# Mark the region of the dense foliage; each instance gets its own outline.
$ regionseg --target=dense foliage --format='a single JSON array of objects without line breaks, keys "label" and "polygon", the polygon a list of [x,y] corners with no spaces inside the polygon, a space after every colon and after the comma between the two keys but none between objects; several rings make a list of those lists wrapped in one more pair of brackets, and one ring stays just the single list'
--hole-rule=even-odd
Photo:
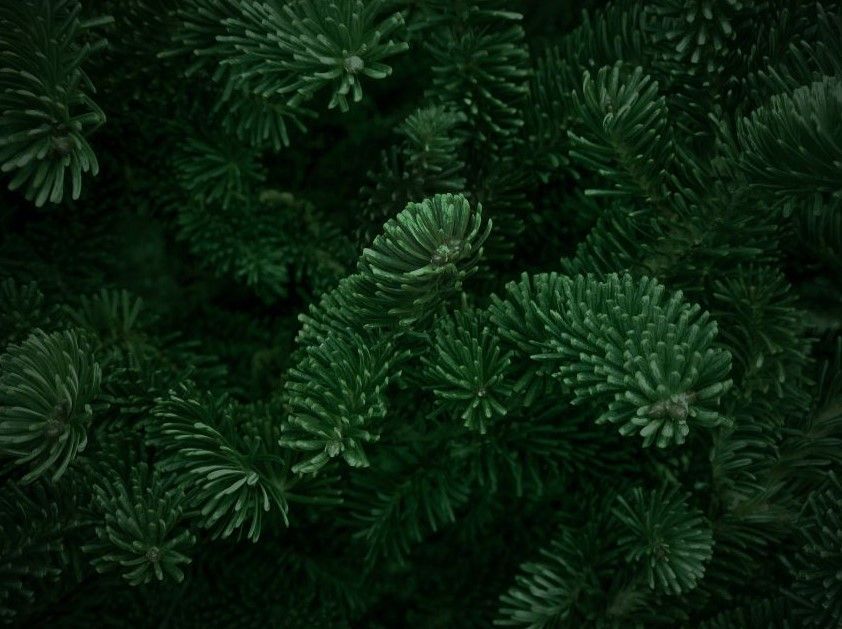
[{"label": "dense foliage", "polygon": [[14,626],[251,627],[842,627],[842,3],[832,0],[558,0],[0,0],[0,620]]}]

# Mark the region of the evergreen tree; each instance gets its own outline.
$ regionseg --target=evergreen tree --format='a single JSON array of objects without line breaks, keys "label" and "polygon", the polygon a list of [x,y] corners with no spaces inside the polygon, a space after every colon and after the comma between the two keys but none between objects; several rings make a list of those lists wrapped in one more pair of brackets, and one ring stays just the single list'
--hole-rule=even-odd
[{"label": "evergreen tree", "polygon": [[842,618],[842,4],[836,0],[613,0],[538,2],[509,0],[0,0],[0,621],[11,626],[105,627],[841,627]]}]

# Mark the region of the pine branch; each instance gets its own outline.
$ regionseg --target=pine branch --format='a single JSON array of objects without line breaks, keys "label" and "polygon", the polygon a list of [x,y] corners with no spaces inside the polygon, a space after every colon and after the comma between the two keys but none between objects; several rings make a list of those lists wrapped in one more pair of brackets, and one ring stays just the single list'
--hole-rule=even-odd
[{"label": "pine branch", "polygon": [[317,472],[332,458],[340,456],[351,466],[368,466],[368,459],[363,448],[364,443],[376,441],[379,435],[379,426],[386,414],[385,388],[399,373],[394,364],[400,360],[400,355],[388,340],[366,339],[356,334],[334,335],[320,345],[308,347],[299,363],[289,373],[285,391],[290,414],[281,438],[281,444],[294,449],[313,453],[308,459],[295,465],[292,470],[303,474]]},{"label": "pine branch", "polygon": [[147,583],[154,579],[161,581],[166,578],[181,581],[185,576],[181,565],[191,563],[186,553],[196,540],[190,532],[179,525],[181,514],[180,492],[168,488],[158,474],[149,470],[147,465],[142,464],[131,472],[131,476],[127,481],[116,474],[101,479],[95,490],[94,504],[101,514],[102,522],[96,527],[97,541],[85,546],[84,550],[92,555],[91,562],[99,572],[118,570],[129,583],[135,586]]},{"label": "pine branch", "polygon": [[675,157],[665,98],[658,95],[658,85],[638,67],[633,70],[621,64],[600,69],[595,77],[585,72],[580,92],[574,94],[574,106],[579,117],[581,128],[570,132],[572,145],[570,155],[587,167],[594,170],[614,184],[611,188],[590,190],[589,194],[622,195],[636,196],[655,202],[664,201],[672,185],[670,174]]},{"label": "pine branch", "polygon": [[[160,469],[177,474],[184,492],[186,506],[196,510],[195,516],[202,527],[210,529],[214,537],[227,537],[245,532],[247,538],[255,542],[259,539],[266,513],[276,510],[287,525],[289,494],[294,484],[288,476],[289,465],[277,447],[278,431],[270,415],[257,409],[234,409],[226,399],[200,395],[183,386],[180,391],[172,391],[168,398],[160,400],[154,411],[159,423],[149,441],[161,449]],[[238,420],[240,413],[247,416]]]},{"label": "pine branch", "polygon": [[768,104],[737,122],[737,138],[741,151],[739,162],[750,186],[791,211],[794,203],[823,195],[829,198],[838,198],[842,192],[839,185],[838,165],[842,163],[840,113],[842,106],[842,83],[836,78],[826,77],[810,85],[801,87],[792,92],[772,97]]},{"label": "pine branch", "polygon": [[38,329],[19,345],[11,345],[0,360],[0,446],[5,457],[12,458],[15,464],[28,468],[22,479],[26,484],[44,475],[50,475],[54,482],[63,475],[72,461],[87,445],[87,430],[93,414],[102,376],[100,368],[77,333],[72,331],[58,332],[48,335]]},{"label": "pine branch", "polygon": [[484,433],[488,422],[506,414],[506,403],[510,393],[510,385],[507,381],[507,374],[511,360],[509,354],[501,350],[499,340],[488,325],[485,317],[477,312],[456,312],[454,319],[442,319],[434,331],[432,354],[421,358],[425,368],[425,380],[438,399],[437,406],[444,411],[449,411],[458,416],[468,428]]},{"label": "pine branch", "polygon": [[[596,422],[620,423],[620,432],[625,435],[640,432],[646,446],[655,443],[660,447],[684,443],[692,422],[710,428],[728,422],[715,408],[718,400],[732,384],[727,375],[730,369],[730,354],[713,346],[717,328],[699,308],[683,302],[681,292],[667,298],[663,287],[648,278],[636,282],[629,276],[612,275],[602,282],[589,277],[560,278],[558,290],[552,295],[545,311],[536,312],[545,329],[529,341],[543,348],[530,357],[557,365],[556,375],[572,390],[574,404],[598,401],[605,405]],[[529,293],[511,283],[507,289],[515,300]]]},{"label": "pine branch", "polygon": [[62,201],[69,185],[72,199],[80,198],[83,173],[98,174],[99,164],[87,137],[105,121],[105,115],[92,98],[94,86],[82,67],[85,60],[99,44],[83,43],[84,31],[97,23],[80,20],[80,5],[74,0],[23,0],[4,4],[0,10],[0,56],[4,60],[0,81],[0,171],[13,173],[9,186],[11,190],[23,188],[27,198],[40,207],[46,202],[57,203]]}]

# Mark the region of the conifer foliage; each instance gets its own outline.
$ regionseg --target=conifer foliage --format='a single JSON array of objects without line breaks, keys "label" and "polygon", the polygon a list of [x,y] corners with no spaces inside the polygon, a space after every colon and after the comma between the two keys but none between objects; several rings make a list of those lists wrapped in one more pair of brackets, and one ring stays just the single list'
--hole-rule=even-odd
[{"label": "conifer foliage", "polygon": [[27,197],[39,206],[48,201],[54,203],[62,201],[69,181],[72,198],[79,198],[83,173],[98,174],[98,160],[86,136],[104,122],[105,114],[92,98],[95,87],[81,65],[98,42],[84,42],[83,33],[92,23],[80,20],[80,7],[76,2],[60,2],[20,3],[4,3],[0,9],[0,53],[3,63],[0,127],[0,170],[12,173],[10,188],[24,188]]},{"label": "conifer foliage", "polygon": [[12,626],[113,627],[840,627],[842,622],[842,3],[835,0],[263,0],[0,0],[0,622]]}]

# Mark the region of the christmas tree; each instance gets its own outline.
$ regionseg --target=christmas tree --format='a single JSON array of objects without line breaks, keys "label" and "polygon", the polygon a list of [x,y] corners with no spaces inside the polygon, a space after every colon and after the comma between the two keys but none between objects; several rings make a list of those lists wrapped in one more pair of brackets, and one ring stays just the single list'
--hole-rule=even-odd
[{"label": "christmas tree", "polygon": [[541,2],[482,0],[0,0],[0,620],[12,626],[91,627],[829,627],[842,627],[842,3],[832,0],[605,0]]}]

